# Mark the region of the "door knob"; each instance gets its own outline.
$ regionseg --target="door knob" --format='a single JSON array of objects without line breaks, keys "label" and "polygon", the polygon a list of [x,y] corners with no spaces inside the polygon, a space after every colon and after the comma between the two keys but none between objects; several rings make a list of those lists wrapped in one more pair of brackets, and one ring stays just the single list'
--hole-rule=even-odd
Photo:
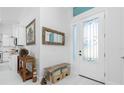
[{"label": "door knob", "polygon": [[82,56],[82,54],[79,54],[79,56]]}]

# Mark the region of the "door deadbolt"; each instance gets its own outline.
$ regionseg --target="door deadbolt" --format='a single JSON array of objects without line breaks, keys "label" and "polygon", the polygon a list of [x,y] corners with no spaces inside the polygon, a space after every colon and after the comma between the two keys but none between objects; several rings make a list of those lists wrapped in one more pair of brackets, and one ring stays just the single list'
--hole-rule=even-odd
[{"label": "door deadbolt", "polygon": [[81,50],[78,51],[81,52]]}]

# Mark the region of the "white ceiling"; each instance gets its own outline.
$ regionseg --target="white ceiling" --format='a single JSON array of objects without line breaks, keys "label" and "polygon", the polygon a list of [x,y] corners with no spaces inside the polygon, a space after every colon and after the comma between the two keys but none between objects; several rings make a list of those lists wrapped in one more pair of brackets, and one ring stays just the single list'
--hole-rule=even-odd
[{"label": "white ceiling", "polygon": [[2,24],[6,23],[5,24],[17,23],[18,22],[20,17],[22,13],[24,8],[18,7],[0,7],[0,23],[4,23]]}]

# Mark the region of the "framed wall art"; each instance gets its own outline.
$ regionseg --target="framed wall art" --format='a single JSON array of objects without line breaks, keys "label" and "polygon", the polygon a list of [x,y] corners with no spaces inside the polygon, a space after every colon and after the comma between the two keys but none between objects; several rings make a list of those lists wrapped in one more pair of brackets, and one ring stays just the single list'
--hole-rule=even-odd
[{"label": "framed wall art", "polygon": [[43,27],[42,30],[42,44],[49,45],[64,45],[65,43],[65,34],[61,32],[55,30],[45,27]]},{"label": "framed wall art", "polygon": [[29,23],[26,27],[26,45],[31,45],[35,44],[35,18],[33,21]]}]

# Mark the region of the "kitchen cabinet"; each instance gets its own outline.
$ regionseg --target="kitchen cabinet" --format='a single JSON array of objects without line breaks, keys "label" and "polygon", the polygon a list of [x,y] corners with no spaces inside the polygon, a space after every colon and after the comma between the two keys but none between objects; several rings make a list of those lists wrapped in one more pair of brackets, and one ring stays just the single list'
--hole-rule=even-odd
[{"label": "kitchen cabinet", "polygon": [[1,42],[3,47],[14,47],[15,46],[14,42],[14,38],[13,38],[9,35],[7,35],[3,34],[2,37],[2,41]]},{"label": "kitchen cabinet", "polygon": [[7,52],[3,52],[3,61],[6,62],[10,62],[10,54]]},{"label": "kitchen cabinet", "polygon": [[2,45],[2,34],[0,34],[0,48]]},{"label": "kitchen cabinet", "polygon": [[17,25],[13,25],[13,36],[17,38],[17,45],[24,45],[25,43],[25,27],[19,24],[15,24]]},{"label": "kitchen cabinet", "polygon": [[15,43],[14,42],[15,38],[11,37],[9,39],[9,46],[11,47],[15,47]]},{"label": "kitchen cabinet", "polygon": [[9,46],[9,35],[3,35],[2,38],[2,46]]},{"label": "kitchen cabinet", "polygon": [[20,45],[24,45],[25,41],[24,43],[25,39],[25,35],[24,31],[25,31],[23,26],[19,26],[18,35],[17,44]]}]

